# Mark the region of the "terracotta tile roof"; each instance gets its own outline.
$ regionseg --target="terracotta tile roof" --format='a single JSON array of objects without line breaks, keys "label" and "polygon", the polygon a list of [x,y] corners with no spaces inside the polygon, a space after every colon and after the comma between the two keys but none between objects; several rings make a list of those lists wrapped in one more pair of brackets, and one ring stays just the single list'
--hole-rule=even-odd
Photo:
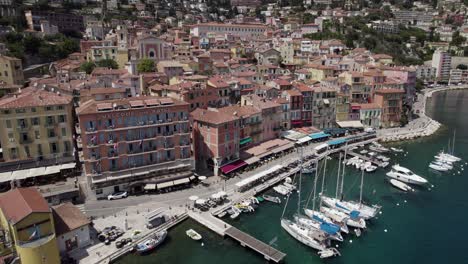
[{"label": "terracotta tile roof", "polygon": [[90,221],[77,207],[70,203],[64,203],[53,207],[52,209],[54,220],[56,235],[58,236],[69,232],[91,223]]},{"label": "terracotta tile roof", "polygon": [[[77,114],[93,114],[101,112],[99,108],[102,110],[108,109],[107,111],[131,111],[131,105],[136,106],[140,106],[139,110],[140,109],[146,107],[160,107],[159,105],[155,105],[155,100],[157,100],[161,103],[161,107],[167,107],[168,104],[173,105],[189,105],[187,103],[177,100],[171,98],[167,98],[154,96],[138,96],[140,97],[124,98],[112,100],[100,101],[91,100],[87,101],[80,106],[76,110]],[[112,107],[109,109],[109,105],[113,105],[114,103],[117,107],[117,110],[113,110]]]},{"label": "terracotta tile roof", "polygon": [[98,67],[94,69],[91,74],[92,76],[101,75],[122,75],[128,73],[128,71],[124,69],[111,69],[103,67]]},{"label": "terracotta tile roof", "polygon": [[229,85],[225,80],[224,82],[224,78],[219,76],[215,76],[217,77],[213,77],[208,80],[208,84],[211,86],[218,88],[224,88],[229,87]]},{"label": "terracotta tile roof", "polygon": [[0,196],[0,207],[7,220],[12,224],[16,224],[17,223],[32,213],[50,213],[50,209],[46,201],[42,196],[37,189],[33,188],[16,188],[5,193]]},{"label": "terracotta tile roof", "polygon": [[218,111],[229,115],[232,115],[240,117],[248,117],[256,114],[260,114],[260,110],[259,110],[252,106],[245,106],[231,105],[233,106],[222,107],[224,108],[219,108]]},{"label": "terracotta tile roof", "polygon": [[24,89],[19,93],[9,95],[0,99],[0,109],[12,109],[30,107],[50,106],[55,105],[63,105],[71,103],[72,97],[67,95],[59,94],[40,89],[31,87]]},{"label": "terracotta tile roof", "polygon": [[193,119],[193,120],[216,125],[234,121],[239,119],[237,116],[228,114],[222,112],[197,108],[193,111],[190,114]]},{"label": "terracotta tile roof", "polygon": [[402,89],[398,89],[390,88],[388,89],[382,89],[375,91],[375,93],[382,94],[391,94],[400,93],[404,93],[406,92]]}]

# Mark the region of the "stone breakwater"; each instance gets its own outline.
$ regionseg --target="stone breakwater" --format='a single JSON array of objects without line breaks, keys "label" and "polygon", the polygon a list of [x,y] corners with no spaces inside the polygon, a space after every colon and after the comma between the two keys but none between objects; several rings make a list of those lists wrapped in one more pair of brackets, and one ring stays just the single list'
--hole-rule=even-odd
[{"label": "stone breakwater", "polygon": [[381,131],[380,136],[380,140],[383,142],[392,142],[404,140],[410,140],[418,138],[423,137],[429,136],[435,133],[442,125],[442,124],[431,118],[427,116],[425,110],[427,101],[434,93],[444,91],[455,90],[468,89],[468,85],[462,86],[450,86],[438,88],[430,89],[425,89],[422,94],[418,94],[418,100],[414,103],[413,108],[413,112],[420,116],[415,119],[410,121],[405,127],[400,128],[388,129]]}]

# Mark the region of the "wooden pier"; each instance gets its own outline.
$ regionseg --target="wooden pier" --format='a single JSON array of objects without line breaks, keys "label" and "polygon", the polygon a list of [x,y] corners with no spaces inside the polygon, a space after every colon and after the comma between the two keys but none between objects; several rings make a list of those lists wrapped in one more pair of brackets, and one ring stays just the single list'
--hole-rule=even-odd
[{"label": "wooden pier", "polygon": [[245,233],[234,227],[231,227],[225,231],[226,235],[240,242],[242,246],[246,247],[246,246],[263,255],[266,260],[271,261],[278,263],[282,261],[286,255],[286,254],[251,236]]}]

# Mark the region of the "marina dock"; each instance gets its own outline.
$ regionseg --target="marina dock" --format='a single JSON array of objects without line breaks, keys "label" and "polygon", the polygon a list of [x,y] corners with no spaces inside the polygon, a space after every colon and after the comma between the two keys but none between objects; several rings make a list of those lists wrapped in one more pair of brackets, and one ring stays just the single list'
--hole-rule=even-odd
[{"label": "marina dock", "polygon": [[188,214],[189,217],[222,236],[227,236],[237,241],[244,247],[248,247],[257,252],[263,255],[266,260],[270,260],[279,263],[286,255],[286,254],[249,235],[246,233],[226,223],[220,219],[207,212],[199,213],[201,212],[190,211]]},{"label": "marina dock", "polygon": [[356,157],[365,161],[371,162],[373,164],[379,167],[382,167],[382,164],[385,162],[375,159],[371,159],[370,157],[366,156],[363,155],[352,151],[347,151],[347,155],[351,156]]},{"label": "marina dock", "polygon": [[245,233],[234,227],[231,227],[225,231],[226,235],[240,242],[241,245],[245,247],[246,246],[250,248],[263,255],[266,260],[273,261],[277,263],[283,260],[286,254],[268,245]]}]

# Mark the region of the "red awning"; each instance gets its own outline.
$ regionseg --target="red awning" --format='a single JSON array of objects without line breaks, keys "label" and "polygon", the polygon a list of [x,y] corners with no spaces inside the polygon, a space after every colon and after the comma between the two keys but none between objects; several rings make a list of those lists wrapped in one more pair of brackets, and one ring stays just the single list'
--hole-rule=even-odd
[{"label": "red awning", "polygon": [[236,170],[242,167],[247,165],[248,164],[244,161],[242,160],[238,160],[234,162],[223,166],[221,167],[221,171],[225,174],[227,174]]},{"label": "red awning", "polygon": [[301,124],[304,122],[301,120],[294,120],[290,122],[292,123],[290,124],[296,125]]}]

